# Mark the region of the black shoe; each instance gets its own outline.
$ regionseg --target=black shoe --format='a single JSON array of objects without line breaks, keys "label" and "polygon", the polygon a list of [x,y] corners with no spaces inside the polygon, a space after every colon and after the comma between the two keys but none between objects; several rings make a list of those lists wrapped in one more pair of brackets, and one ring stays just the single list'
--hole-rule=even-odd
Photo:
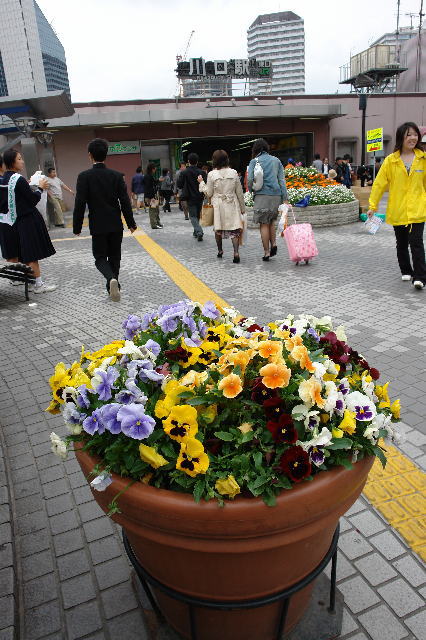
[{"label": "black shoe", "polygon": [[233,263],[237,263],[236,264],[240,263],[240,257],[238,256],[234,256],[233,261]]},{"label": "black shoe", "polygon": [[270,257],[275,256],[277,253],[277,246],[275,245],[276,246],[272,246],[270,252]]},{"label": "black shoe", "polygon": [[270,257],[271,256],[263,256],[262,259],[264,261],[269,261]]},{"label": "black shoe", "polygon": [[222,258],[223,256],[223,251],[217,253],[217,258]]},{"label": "black shoe", "polygon": [[201,235],[200,234],[197,238],[198,242],[204,241],[203,240],[203,236]]}]

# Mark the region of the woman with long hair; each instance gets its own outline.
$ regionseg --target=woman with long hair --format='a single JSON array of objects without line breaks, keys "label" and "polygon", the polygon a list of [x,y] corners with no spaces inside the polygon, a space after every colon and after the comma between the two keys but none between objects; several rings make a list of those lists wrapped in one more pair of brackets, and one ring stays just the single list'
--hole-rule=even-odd
[{"label": "woman with long hair", "polygon": [[199,190],[211,199],[214,212],[214,224],[215,238],[218,250],[217,257],[222,259],[223,253],[222,239],[231,238],[234,253],[233,262],[240,263],[239,248],[243,225],[242,215],[245,211],[244,198],[240,180],[236,171],[229,167],[229,157],[225,150],[217,150],[213,153],[212,160],[213,170],[207,174],[207,185],[204,181],[202,175],[198,176]]},{"label": "woman with long hair", "polygon": [[263,182],[262,187],[254,192],[254,208],[253,221],[260,224],[260,233],[264,251],[263,261],[269,261],[270,257],[275,256],[277,252],[275,223],[278,216],[278,207],[284,202],[288,204],[288,199],[283,166],[278,158],[269,154],[269,144],[263,139],[259,139],[254,142],[252,150],[252,159],[248,168],[248,178],[247,182],[249,191],[252,190],[254,179],[254,169],[257,162],[261,165],[263,172]]},{"label": "woman with long hair", "polygon": [[426,268],[423,235],[426,218],[426,153],[422,150],[420,130],[414,122],[407,122],[398,127],[396,134],[395,148],[393,153],[386,157],[376,177],[370,195],[368,216],[372,217],[377,210],[384,192],[389,190],[389,197],[386,214],[386,222],[393,226],[396,239],[397,257],[403,281],[412,281],[414,288],[421,290],[426,284]]},{"label": "woman with long hair", "polygon": [[5,243],[3,233],[2,248],[3,256],[10,262],[22,262],[31,267],[35,277],[34,293],[43,293],[52,291],[56,289],[56,285],[47,285],[42,281],[39,261],[56,253],[52,243],[42,216],[35,206],[40,200],[42,192],[49,187],[46,179],[41,180],[38,188],[34,192],[30,187],[27,181],[20,173],[24,167],[24,161],[19,151],[11,149],[4,153],[3,160],[6,170],[1,181],[2,187],[2,205],[6,196],[8,210],[15,220],[8,231]]},{"label": "woman with long hair", "polygon": [[152,229],[159,229],[164,227],[161,223],[159,214],[158,191],[158,182],[155,177],[155,173],[157,168],[155,163],[149,163],[146,168],[144,183],[145,190],[144,194],[145,200],[145,204],[149,209],[150,224]]}]

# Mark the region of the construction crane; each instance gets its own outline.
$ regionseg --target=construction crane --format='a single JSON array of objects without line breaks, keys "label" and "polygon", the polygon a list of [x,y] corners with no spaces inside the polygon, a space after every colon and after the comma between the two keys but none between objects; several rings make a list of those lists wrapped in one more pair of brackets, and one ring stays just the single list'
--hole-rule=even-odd
[{"label": "construction crane", "polygon": [[183,55],[178,54],[176,57],[176,59],[178,63],[182,61],[186,60],[187,55],[193,35],[195,32],[195,30],[192,30],[188,39],[185,50],[183,54]]}]

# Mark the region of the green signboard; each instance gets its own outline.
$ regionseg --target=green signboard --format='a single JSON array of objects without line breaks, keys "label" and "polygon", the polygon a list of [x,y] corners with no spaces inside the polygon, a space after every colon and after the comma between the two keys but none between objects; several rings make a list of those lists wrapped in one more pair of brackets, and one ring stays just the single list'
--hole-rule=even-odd
[{"label": "green signboard", "polygon": [[129,154],[140,154],[140,141],[136,141],[127,141],[111,142],[109,145],[108,155]]}]

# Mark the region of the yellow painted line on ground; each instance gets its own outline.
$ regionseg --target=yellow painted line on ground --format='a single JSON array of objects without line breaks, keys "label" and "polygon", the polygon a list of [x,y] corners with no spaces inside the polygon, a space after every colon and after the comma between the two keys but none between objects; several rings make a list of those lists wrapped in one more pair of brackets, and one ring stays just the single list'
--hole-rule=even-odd
[{"label": "yellow painted line on ground", "polygon": [[[364,494],[375,508],[379,511],[393,528],[400,533],[407,543],[422,559],[426,561],[426,475],[394,446],[386,446],[388,460],[385,470],[378,459],[374,463],[364,490]],[[221,298],[171,255],[144,232],[138,231],[133,235],[139,243],[154,259],[170,278],[190,299],[203,303],[210,300],[221,306],[230,306]]]},{"label": "yellow painted line on ground", "polygon": [[202,304],[208,301],[213,301],[217,305],[222,306],[229,306],[226,302],[207,286],[190,271],[145,233],[137,230],[133,235],[139,243],[158,264],[175,284],[182,290],[189,299],[200,302]]},{"label": "yellow painted line on ground", "polygon": [[71,241],[87,239],[91,238],[90,234],[86,236],[75,236],[64,238],[53,238],[52,241],[53,243],[65,241]]}]

